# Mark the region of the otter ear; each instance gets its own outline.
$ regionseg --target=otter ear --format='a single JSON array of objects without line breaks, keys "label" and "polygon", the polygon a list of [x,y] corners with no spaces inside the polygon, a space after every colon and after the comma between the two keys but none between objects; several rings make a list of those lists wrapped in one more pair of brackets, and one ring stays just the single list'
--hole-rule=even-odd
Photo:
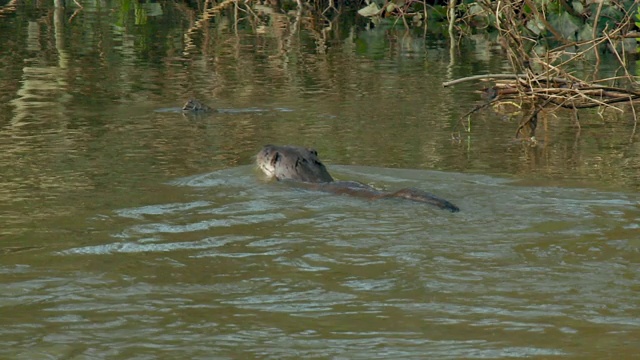
[{"label": "otter ear", "polygon": [[281,156],[279,152],[274,152],[276,153],[272,156],[271,163],[272,166],[276,166],[274,165],[279,161]]},{"label": "otter ear", "polygon": [[315,156],[319,156],[318,155],[317,151],[313,148],[308,148],[307,150],[312,154]]}]

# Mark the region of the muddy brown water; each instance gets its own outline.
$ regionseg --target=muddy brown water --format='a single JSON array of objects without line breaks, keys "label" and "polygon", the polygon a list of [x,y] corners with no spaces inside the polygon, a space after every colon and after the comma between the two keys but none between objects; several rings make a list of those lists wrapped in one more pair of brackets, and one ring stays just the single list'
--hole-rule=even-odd
[{"label": "muddy brown water", "polygon": [[[173,22],[155,47],[145,48],[144,34],[122,34],[102,18],[114,20],[117,14],[90,5],[73,22],[51,23],[22,14],[4,20],[4,27],[23,25],[19,33],[2,39],[0,80],[0,184],[0,359],[226,359],[248,358],[425,359],[496,358],[635,358],[640,352],[640,263],[639,149],[631,114],[583,112],[579,131],[563,112],[544,116],[537,147],[512,141],[517,120],[488,111],[474,116],[471,131],[452,141],[459,117],[479,101],[475,84],[443,89],[442,80],[507,68],[497,51],[469,45],[453,60],[444,44],[392,32],[346,32],[323,48],[303,28],[283,47],[280,34],[205,30],[209,37],[196,35],[197,52],[181,52],[183,25]],[[251,163],[264,143],[315,146],[334,178],[364,182],[386,190],[413,186],[442,196],[462,208],[458,214],[399,200],[371,201],[302,190],[263,181]],[[201,117],[154,110],[178,106],[191,95],[230,111]],[[73,40],[84,29],[84,42]],[[47,31],[65,25],[67,32]]]}]

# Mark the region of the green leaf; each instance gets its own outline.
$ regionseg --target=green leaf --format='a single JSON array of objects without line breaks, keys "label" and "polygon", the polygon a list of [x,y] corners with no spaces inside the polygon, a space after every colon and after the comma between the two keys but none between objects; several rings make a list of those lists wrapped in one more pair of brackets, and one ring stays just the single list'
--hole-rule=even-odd
[{"label": "green leaf", "polygon": [[577,40],[580,41],[586,41],[593,40],[593,28],[591,24],[585,24],[580,30],[577,35]]},{"label": "green leaf", "polygon": [[372,2],[367,6],[358,10],[358,14],[365,17],[371,17],[376,16],[380,13],[380,9],[376,3]]},{"label": "green leaf", "polygon": [[528,29],[534,33],[535,35],[539,35],[544,32],[545,28],[544,24],[543,24],[537,17],[527,22],[526,27]]},{"label": "green leaf", "polygon": [[395,3],[391,2],[386,6],[386,12],[389,13],[393,12],[398,7]]},{"label": "green leaf", "polygon": [[554,27],[565,39],[575,39],[577,31],[584,26],[581,21],[577,19],[566,11],[562,11],[559,15],[549,14],[549,21],[550,25]]},{"label": "green leaf", "polygon": [[576,0],[572,2],[572,6],[575,11],[580,14],[582,14],[585,10],[583,5],[581,1],[577,0]]}]

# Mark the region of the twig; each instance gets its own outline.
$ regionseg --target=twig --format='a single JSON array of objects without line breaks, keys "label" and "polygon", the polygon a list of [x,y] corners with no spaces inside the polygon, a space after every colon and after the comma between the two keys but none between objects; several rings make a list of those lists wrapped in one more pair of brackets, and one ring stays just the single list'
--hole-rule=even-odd
[{"label": "twig", "polygon": [[442,83],[443,87],[446,87],[460,83],[468,81],[472,81],[482,79],[510,79],[527,78],[527,75],[523,74],[486,74],[484,75],[477,75],[461,78],[454,80]]},{"label": "twig", "polygon": [[630,143],[633,143],[633,139],[635,135],[638,121],[638,118],[634,107],[632,103],[631,107],[633,115],[634,121],[634,123],[632,131],[630,138]]}]

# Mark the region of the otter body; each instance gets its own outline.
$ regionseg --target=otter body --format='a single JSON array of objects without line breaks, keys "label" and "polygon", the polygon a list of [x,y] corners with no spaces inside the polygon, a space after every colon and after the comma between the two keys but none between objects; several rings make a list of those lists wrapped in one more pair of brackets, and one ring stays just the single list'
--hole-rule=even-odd
[{"label": "otter body", "polygon": [[213,109],[196,99],[189,99],[183,106],[181,110],[184,112],[202,113],[209,112],[213,111],[215,109]]},{"label": "otter body", "polygon": [[287,146],[265,145],[256,157],[256,165],[269,177],[278,180],[287,180],[300,182],[304,184],[306,188],[373,199],[392,198],[400,198],[418,202],[427,203],[452,212],[460,211],[458,207],[446,200],[417,189],[407,188],[392,192],[382,192],[362,183],[349,181],[335,181],[319,158],[317,153],[314,149],[294,146]]}]

